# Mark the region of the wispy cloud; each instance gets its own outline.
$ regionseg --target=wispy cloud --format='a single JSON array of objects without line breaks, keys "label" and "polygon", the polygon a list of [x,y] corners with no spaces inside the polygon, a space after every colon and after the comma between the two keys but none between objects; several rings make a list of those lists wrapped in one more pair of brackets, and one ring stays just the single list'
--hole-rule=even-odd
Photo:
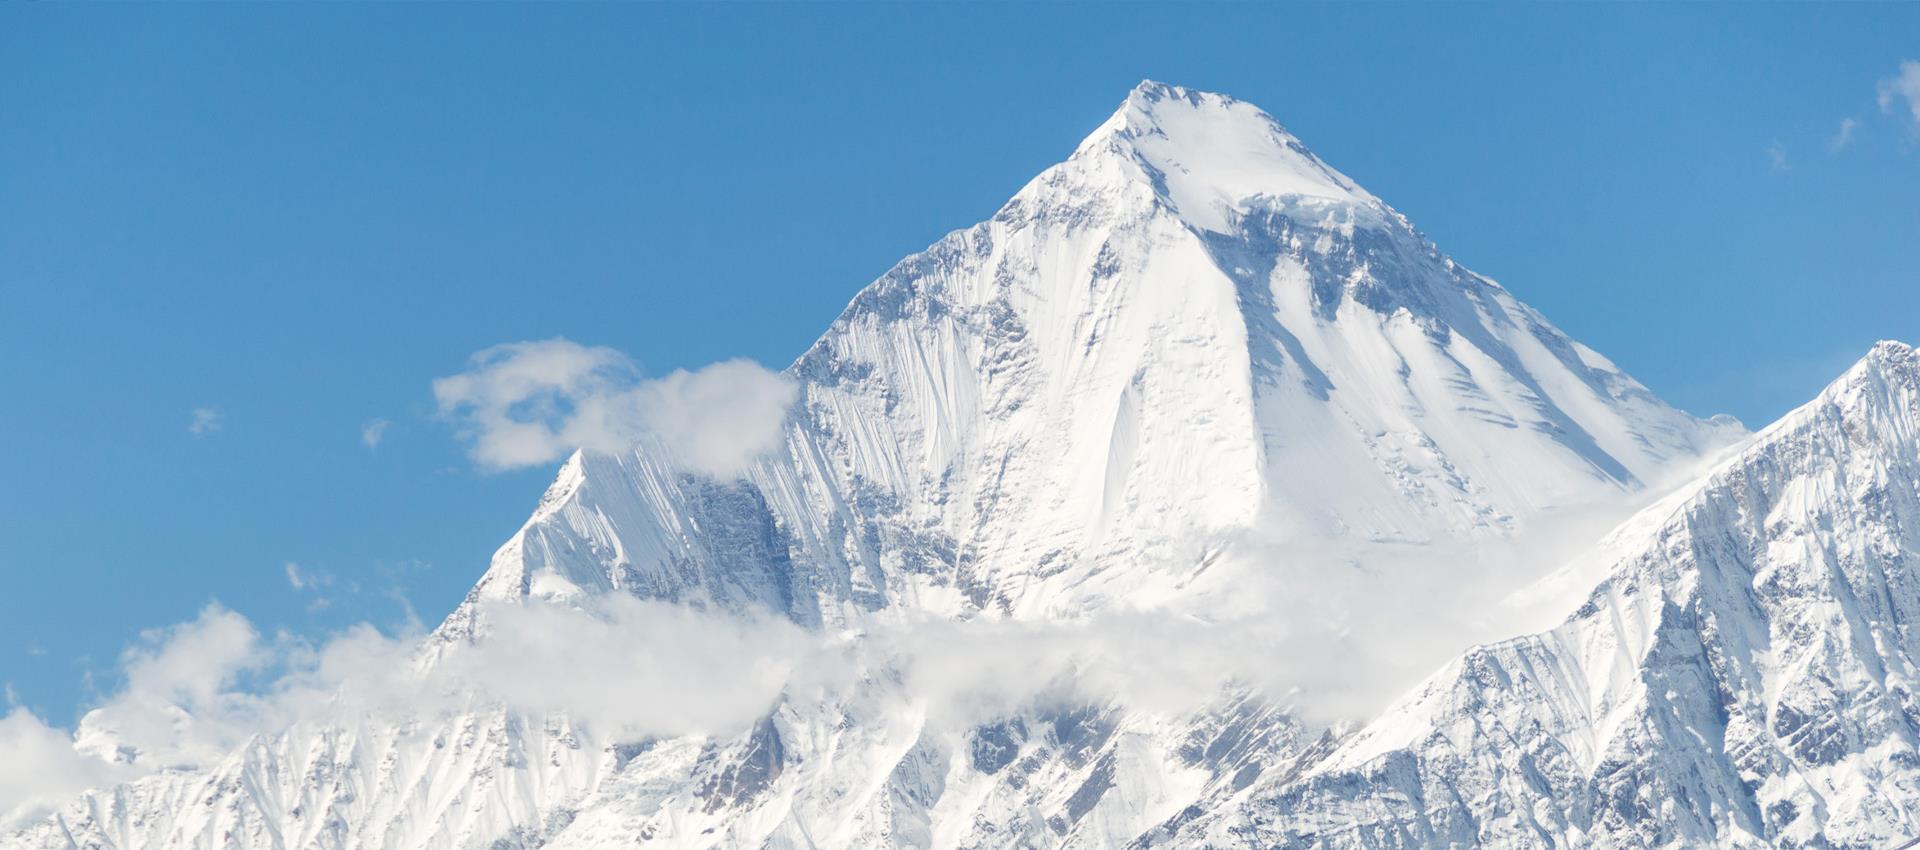
[{"label": "wispy cloud", "polygon": [[623,452],[642,438],[657,438],[686,469],[718,477],[737,476],[753,458],[772,448],[797,390],[791,381],[748,360],[730,360],[645,381],[629,357],[611,348],[585,346],[563,339],[501,344],[474,354],[468,371],[433,381],[433,391],[441,414],[455,422],[473,460],[485,469],[504,470],[552,462],[576,448]]},{"label": "wispy cloud", "polygon": [[360,433],[361,440],[368,449],[376,448],[383,442],[385,433],[391,423],[387,419],[376,418],[367,421],[362,425]]},{"label": "wispy cloud", "polygon": [[197,437],[208,436],[221,430],[224,425],[224,417],[221,411],[213,407],[197,407],[192,410],[187,430],[191,434]]},{"label": "wispy cloud", "polygon": [[332,584],[332,576],[326,573],[314,572],[301,567],[297,562],[289,561],[284,564],[284,572],[291,588],[297,591],[316,591]]},{"label": "wispy cloud", "polygon": [[[310,613],[331,607],[337,597],[359,597],[362,593],[362,586],[360,581],[350,577],[343,578],[323,569],[318,569],[292,561],[283,563],[283,571],[289,586],[294,592],[311,596],[306,608]],[[392,587],[390,595],[400,596],[404,604],[404,595],[395,583],[389,582]],[[406,622],[414,622],[410,609]]]},{"label": "wispy cloud", "polygon": [[1842,120],[1835,134],[1829,139],[1828,146],[1830,151],[1837,152],[1847,148],[1852,142],[1859,122],[1853,117],[1847,117]]},{"label": "wispy cloud", "polygon": [[1900,63],[1899,70],[1894,76],[1881,80],[1878,85],[1878,104],[1883,113],[1891,115],[1903,112],[1912,132],[1920,135],[1920,61],[1907,60]]},{"label": "wispy cloud", "polygon": [[1774,141],[1767,146],[1766,151],[1769,160],[1771,169],[1776,172],[1785,172],[1791,169],[1786,148],[1784,144],[1778,141]]}]

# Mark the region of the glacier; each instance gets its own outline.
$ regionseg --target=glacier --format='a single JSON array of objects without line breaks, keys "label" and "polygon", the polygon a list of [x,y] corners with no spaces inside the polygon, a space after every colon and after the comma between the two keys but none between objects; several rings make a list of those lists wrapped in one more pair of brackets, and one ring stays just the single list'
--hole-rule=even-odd
[{"label": "glacier", "polygon": [[[1145,81],[1062,162],[1031,180],[992,217],[903,260],[867,287],[785,373],[799,389],[777,447],[730,481],[696,473],[663,442],[576,453],[416,661],[432,669],[499,638],[501,611],[631,597],[732,617],[773,617],[860,651],[824,680],[792,685],[751,725],[701,734],[628,735],[558,711],[528,712],[476,697],[454,710],[365,712],[264,733],[229,755],[91,792],[0,838],[3,849],[137,848],[934,847],[1313,847],[1336,848],[1890,847],[1920,831],[1912,623],[1920,598],[1909,564],[1920,516],[1920,364],[1911,348],[1883,343],[1813,402],[1758,433],[1676,410],[1492,281],[1468,270],[1256,107],[1225,96]],[[1473,648],[1436,641],[1431,675],[1389,704],[1338,702],[1255,679],[1298,663],[1251,644],[1214,686],[1170,703],[1045,686],[962,711],[929,696],[884,636],[920,630],[968,649],[966,627],[1001,635],[1012,653],[1112,623],[1155,640],[1150,623],[1209,624],[1301,618],[1318,575],[1354,576],[1360,601],[1389,581],[1446,589],[1463,559],[1520,561],[1496,638]],[[1442,619],[1455,599],[1437,595],[1405,620]]]}]

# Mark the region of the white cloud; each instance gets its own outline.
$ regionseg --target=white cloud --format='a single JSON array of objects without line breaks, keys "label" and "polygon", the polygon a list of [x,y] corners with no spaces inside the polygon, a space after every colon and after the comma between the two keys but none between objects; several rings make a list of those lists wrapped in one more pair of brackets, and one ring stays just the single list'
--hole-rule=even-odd
[{"label": "white cloud", "polygon": [[493,607],[484,613],[490,632],[481,644],[458,647],[445,655],[430,676],[429,692],[465,693],[469,688],[522,711],[560,711],[617,736],[631,738],[699,733],[728,733],[744,729],[772,707],[795,672],[805,667],[810,677],[823,679],[821,664],[839,666],[827,649],[829,637],[807,632],[787,620],[726,616],[622,596],[596,600],[586,610],[543,604]]},{"label": "white cloud", "polygon": [[[833,658],[821,637],[784,620],[715,615],[621,596],[580,609],[537,604],[486,608],[488,638],[476,644],[428,644],[420,633],[392,638],[362,623],[317,644],[286,635],[263,637],[245,617],[213,603],[193,620],[148,632],[121,656],[122,687],[86,713],[72,739],[22,711],[0,723],[0,764],[43,766],[52,781],[9,784],[0,769],[0,813],[63,796],[100,782],[124,780],[149,771],[209,765],[257,734],[272,734],[303,722],[344,722],[373,712],[440,717],[472,706],[475,698],[526,712],[562,711],[609,734],[637,737],[743,730],[772,706],[796,668],[817,672]],[[428,668],[416,663],[425,649],[439,656]]]},{"label": "white cloud", "polygon": [[376,418],[363,423],[360,434],[363,444],[369,448],[376,448],[382,443],[386,431],[390,424],[388,420]]},{"label": "white cloud", "polygon": [[217,408],[209,407],[199,407],[192,410],[189,424],[187,428],[188,432],[195,436],[205,436],[220,431],[224,424],[224,416]]},{"label": "white cloud", "polygon": [[273,734],[308,720],[347,720],[357,713],[387,708],[414,707],[429,711],[437,706],[416,688],[417,673],[410,662],[418,647],[417,638],[389,638],[369,625],[356,625],[318,645],[286,634],[262,636],[244,616],[211,603],[194,620],[149,632],[121,656],[122,687],[84,714],[68,748],[96,761],[121,766],[123,774],[205,766],[228,754],[255,734]]},{"label": "white cloud", "polygon": [[124,652],[121,661],[125,682],[121,691],[92,710],[83,719],[79,741],[88,752],[113,759],[118,752],[137,753],[141,764],[156,767],[202,764],[231,750],[253,731],[273,727],[277,719],[259,697],[234,687],[242,677],[269,668],[276,660],[273,648],[262,641],[249,620],[214,603],[206,607],[194,621],[144,633],[140,643]]},{"label": "white cloud", "polygon": [[433,390],[441,414],[455,421],[474,461],[486,469],[500,470],[550,463],[578,447],[619,453],[648,438],[656,439],[688,470],[719,477],[737,476],[757,456],[776,446],[782,422],[798,391],[791,381],[748,360],[723,361],[692,372],[678,371],[657,380],[643,380],[628,357],[610,348],[585,346],[563,339],[496,345],[473,355],[469,371],[434,381]]},{"label": "white cloud", "polygon": [[75,793],[130,778],[134,772],[132,768],[88,757],[76,750],[67,734],[47,724],[24,708],[12,707],[0,720],[0,774],[0,829],[37,817]]},{"label": "white cloud", "polygon": [[636,388],[635,399],[642,412],[646,430],[662,441],[688,468],[722,478],[737,475],[756,457],[777,446],[782,424],[798,393],[793,382],[748,360],[738,359],[712,364],[692,372],[680,370]]},{"label": "white cloud", "polygon": [[1767,146],[1766,151],[1772,169],[1777,172],[1784,172],[1790,170],[1786,147],[1780,142],[1774,141]]},{"label": "white cloud", "polygon": [[1899,71],[1895,76],[1881,80],[1878,86],[1878,104],[1883,113],[1894,114],[1897,109],[1904,109],[1914,132],[1920,133],[1920,61],[1907,60],[1900,63]]},{"label": "white cloud", "polygon": [[1829,141],[1829,150],[1836,152],[1844,149],[1850,145],[1858,125],[1857,120],[1851,116],[1842,120],[1835,135]]}]

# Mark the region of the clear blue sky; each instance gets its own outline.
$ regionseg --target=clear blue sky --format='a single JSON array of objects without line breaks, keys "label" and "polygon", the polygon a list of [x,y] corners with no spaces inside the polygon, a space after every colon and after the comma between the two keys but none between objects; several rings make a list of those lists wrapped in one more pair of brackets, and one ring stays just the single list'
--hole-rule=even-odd
[{"label": "clear blue sky", "polygon": [[[1807,397],[1879,337],[1920,339],[1920,134],[1911,115],[1882,113],[1875,87],[1920,53],[1920,5],[1031,6],[95,5],[0,3],[0,646],[0,680],[52,720],[68,723],[138,631],[186,619],[214,598],[270,628],[315,635],[364,618],[392,627],[410,602],[429,623],[450,609],[537,500],[549,472],[477,473],[433,412],[429,383],[492,343],[559,336],[624,349],[655,373],[739,355],[784,367],[868,280],[949,230],[983,219],[1035,172],[1065,156],[1143,77],[1227,92],[1264,106],[1329,161],[1402,210],[1463,263],[1496,278],[1679,406],[1762,424]],[[286,562],[333,582],[318,595],[289,586]],[[219,428],[190,434],[195,409],[217,410]],[[360,434],[374,418],[392,422],[375,449]],[[1847,118],[1857,122],[1845,147],[1831,144]]]}]

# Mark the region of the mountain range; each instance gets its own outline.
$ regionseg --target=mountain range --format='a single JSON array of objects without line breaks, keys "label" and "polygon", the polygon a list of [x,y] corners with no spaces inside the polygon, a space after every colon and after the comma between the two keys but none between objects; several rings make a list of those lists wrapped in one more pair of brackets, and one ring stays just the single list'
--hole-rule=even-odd
[{"label": "mountain range", "polygon": [[[865,288],[784,375],[798,390],[775,447],[730,481],[691,471],[665,440],[569,457],[527,522],[413,658],[417,671],[445,668],[512,636],[514,612],[534,607],[602,611],[615,599],[790,629],[838,661],[827,674],[790,676],[750,722],[688,732],[640,732],[476,696],[452,709],[342,713],[257,736],[227,755],[95,790],[0,838],[0,849],[491,850],[628,846],[755,848],[1895,848],[1920,832],[1920,353],[1882,342],[1810,403],[1760,431],[1676,410],[1494,282],[1457,264],[1394,209],[1331,167],[1258,107],[1223,96],[1145,81],[1061,163],[1041,172],[991,217],[901,261]],[[105,757],[141,766],[144,755],[84,720],[77,738]]]}]

